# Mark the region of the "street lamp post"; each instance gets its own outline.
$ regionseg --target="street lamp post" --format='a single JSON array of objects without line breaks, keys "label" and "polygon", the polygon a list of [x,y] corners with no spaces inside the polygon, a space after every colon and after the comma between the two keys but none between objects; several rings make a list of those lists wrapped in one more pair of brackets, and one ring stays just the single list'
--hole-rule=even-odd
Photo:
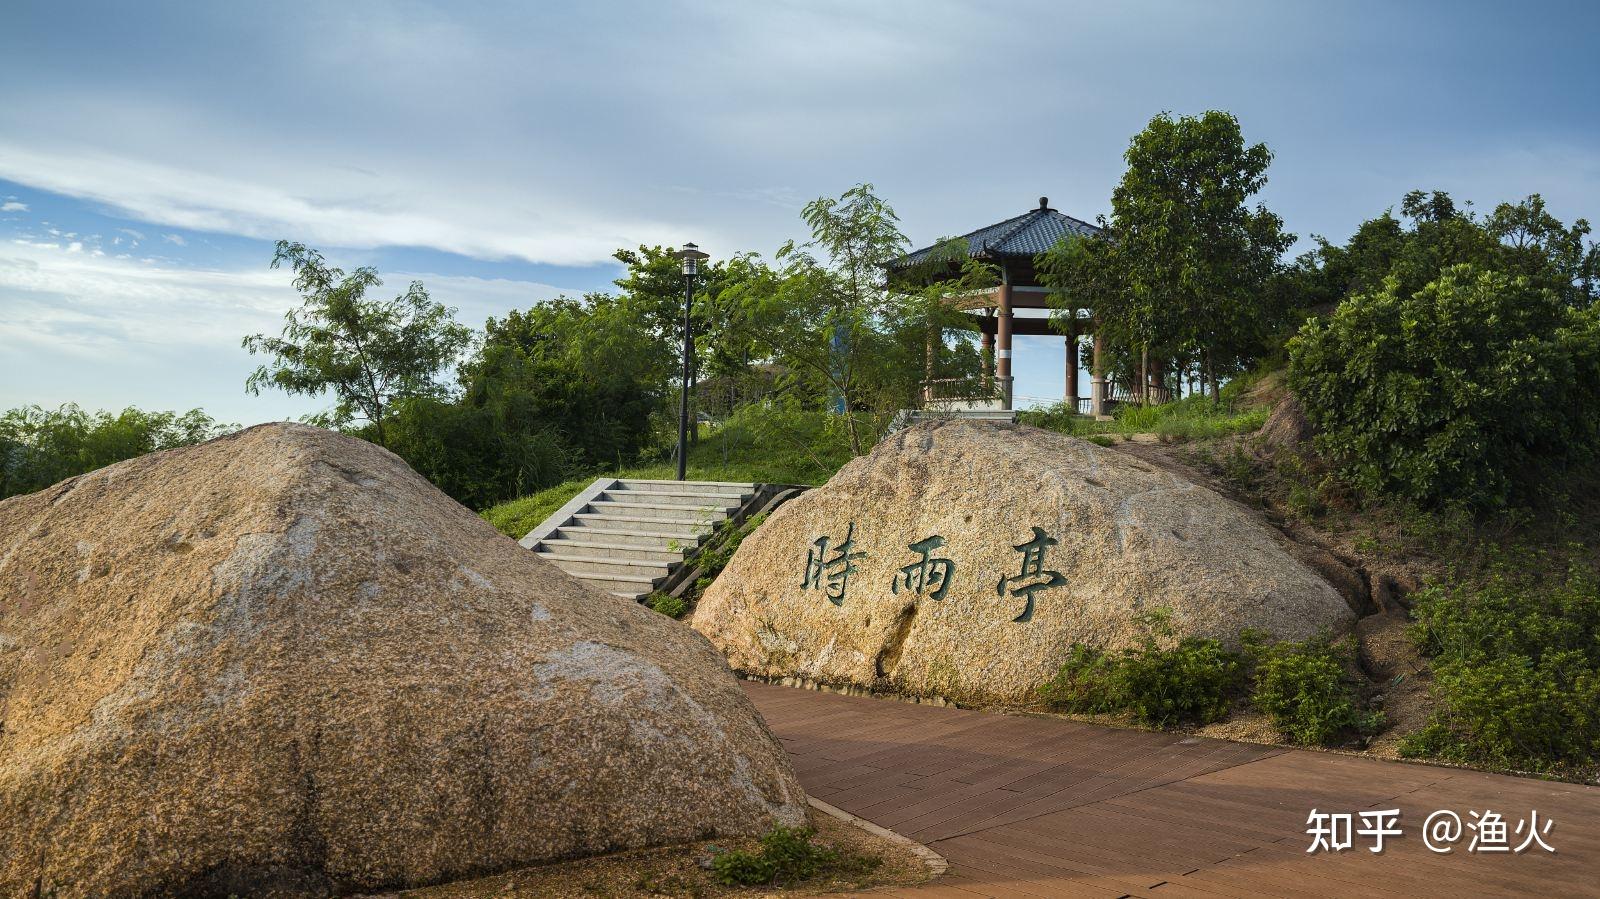
[{"label": "street lamp post", "polygon": [[699,261],[708,258],[708,254],[699,251],[695,243],[686,243],[676,256],[682,260],[682,269],[685,279],[685,299],[682,336],[682,359],[677,450],[677,481],[686,480],[686,461],[689,419],[689,399],[688,394],[693,354],[693,342],[691,312],[695,277],[698,273]]}]

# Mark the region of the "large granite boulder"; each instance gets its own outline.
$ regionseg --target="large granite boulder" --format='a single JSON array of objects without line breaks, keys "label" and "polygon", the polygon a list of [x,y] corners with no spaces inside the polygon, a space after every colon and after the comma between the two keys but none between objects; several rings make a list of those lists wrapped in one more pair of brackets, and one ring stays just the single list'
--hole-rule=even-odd
[{"label": "large granite boulder", "polygon": [[850,462],[825,485],[781,506],[740,548],[698,605],[692,624],[721,649],[735,669],[754,675],[988,703],[1024,703],[1056,672],[1075,642],[1114,649],[1134,644],[1144,632],[1135,616],[1164,607],[1170,610],[1175,633],[1213,636],[1235,644],[1241,627],[1259,628],[1286,639],[1347,631],[1355,618],[1339,592],[1287,552],[1277,533],[1213,491],[1110,448],[1036,428],[981,422],[922,423],[885,439],[868,455]]},{"label": "large granite boulder", "polygon": [[715,835],[750,834],[804,819],[805,800],[788,761],[715,650],[701,636],[659,614],[600,593],[540,560],[429,485],[395,456],[367,443],[305,426],[279,424],[125,462],[0,504],[0,896],[309,895],[434,882],[546,860]]}]

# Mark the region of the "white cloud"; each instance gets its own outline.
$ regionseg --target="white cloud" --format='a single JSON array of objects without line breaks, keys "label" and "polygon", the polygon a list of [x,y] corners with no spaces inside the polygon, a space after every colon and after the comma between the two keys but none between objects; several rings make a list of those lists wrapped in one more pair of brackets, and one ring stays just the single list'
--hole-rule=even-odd
[{"label": "white cloud", "polygon": [[[28,359],[35,378],[0,380],[0,408],[36,401],[76,399],[94,404],[122,401],[102,398],[125,395],[132,385],[143,385],[133,401],[151,408],[189,408],[198,404],[229,420],[259,421],[264,409],[237,389],[216,390],[216,381],[238,386],[257,363],[239,347],[243,336],[254,333],[278,333],[285,312],[300,301],[284,271],[263,268],[238,271],[185,268],[151,258],[141,260],[74,251],[54,243],[14,239],[0,253],[0,358]],[[413,280],[423,280],[435,300],[459,308],[458,320],[477,328],[486,319],[572,290],[526,281],[398,272],[388,275],[377,295],[397,295]],[[120,385],[84,395],[57,398],[35,393],[39,385],[57,382]],[[180,372],[191,371],[188,380],[176,374],[162,384],[146,381],[148,371]],[[191,366],[197,358],[207,359],[203,370]]]},{"label": "white cloud", "polygon": [[77,253],[81,253],[84,245],[81,241],[72,241],[67,248],[68,252]]},{"label": "white cloud", "polygon": [[13,200],[8,200],[0,204],[0,212],[26,212],[30,210],[28,204]]},{"label": "white cloud", "polygon": [[180,247],[186,246],[187,242],[181,235],[173,234],[163,234],[163,239]]}]

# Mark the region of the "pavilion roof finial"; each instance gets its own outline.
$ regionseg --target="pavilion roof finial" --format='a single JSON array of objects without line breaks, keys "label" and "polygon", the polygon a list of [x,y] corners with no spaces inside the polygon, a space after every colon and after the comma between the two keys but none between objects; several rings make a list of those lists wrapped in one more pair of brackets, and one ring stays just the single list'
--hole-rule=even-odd
[{"label": "pavilion roof finial", "polygon": [[1048,202],[1048,197],[1042,195],[1039,199],[1039,211],[1045,211],[1049,209]]}]

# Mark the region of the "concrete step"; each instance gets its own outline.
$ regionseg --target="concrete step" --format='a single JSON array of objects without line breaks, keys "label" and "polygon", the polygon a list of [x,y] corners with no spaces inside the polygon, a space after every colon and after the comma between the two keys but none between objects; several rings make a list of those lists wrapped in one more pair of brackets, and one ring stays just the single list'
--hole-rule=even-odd
[{"label": "concrete step", "polygon": [[667,564],[681,561],[684,552],[664,547],[653,548],[606,541],[575,539],[546,539],[534,547],[535,551],[548,551],[555,554],[569,556],[590,556]]},{"label": "concrete step", "polygon": [[683,539],[697,539],[711,532],[712,528],[708,523],[668,521],[632,516],[584,512],[572,516],[572,523],[582,527],[599,531],[657,535],[666,534]]},{"label": "concrete step", "polygon": [[653,521],[708,526],[727,518],[731,512],[727,509],[710,509],[668,505],[653,503],[599,500],[588,504],[588,511],[594,514],[634,518],[641,521]]},{"label": "concrete step", "polygon": [[635,598],[649,593],[661,578],[645,576],[593,573],[589,574],[574,575],[600,590],[610,593],[624,594]]},{"label": "concrete step", "polygon": [[612,544],[680,552],[699,545],[706,534],[689,530],[679,531],[668,531],[627,528],[623,529],[609,529],[576,523],[572,525],[565,525],[552,532],[549,539],[563,539],[604,542]]},{"label": "concrete step", "polygon": [[599,555],[570,555],[541,549],[539,556],[571,574],[577,575],[640,576],[650,583],[665,577],[671,571],[668,563],[651,560],[630,560]]},{"label": "concrete step", "polygon": [[627,479],[618,482],[618,486],[608,489],[620,489],[641,492],[672,492],[684,490],[742,496],[754,492],[756,485],[751,483],[723,482],[683,482],[670,480]]},{"label": "concrete step", "polygon": [[680,506],[690,508],[737,509],[742,502],[742,495],[730,493],[723,494],[694,491],[638,491],[622,489],[608,489],[597,497],[597,501],[609,501],[658,505]]}]

